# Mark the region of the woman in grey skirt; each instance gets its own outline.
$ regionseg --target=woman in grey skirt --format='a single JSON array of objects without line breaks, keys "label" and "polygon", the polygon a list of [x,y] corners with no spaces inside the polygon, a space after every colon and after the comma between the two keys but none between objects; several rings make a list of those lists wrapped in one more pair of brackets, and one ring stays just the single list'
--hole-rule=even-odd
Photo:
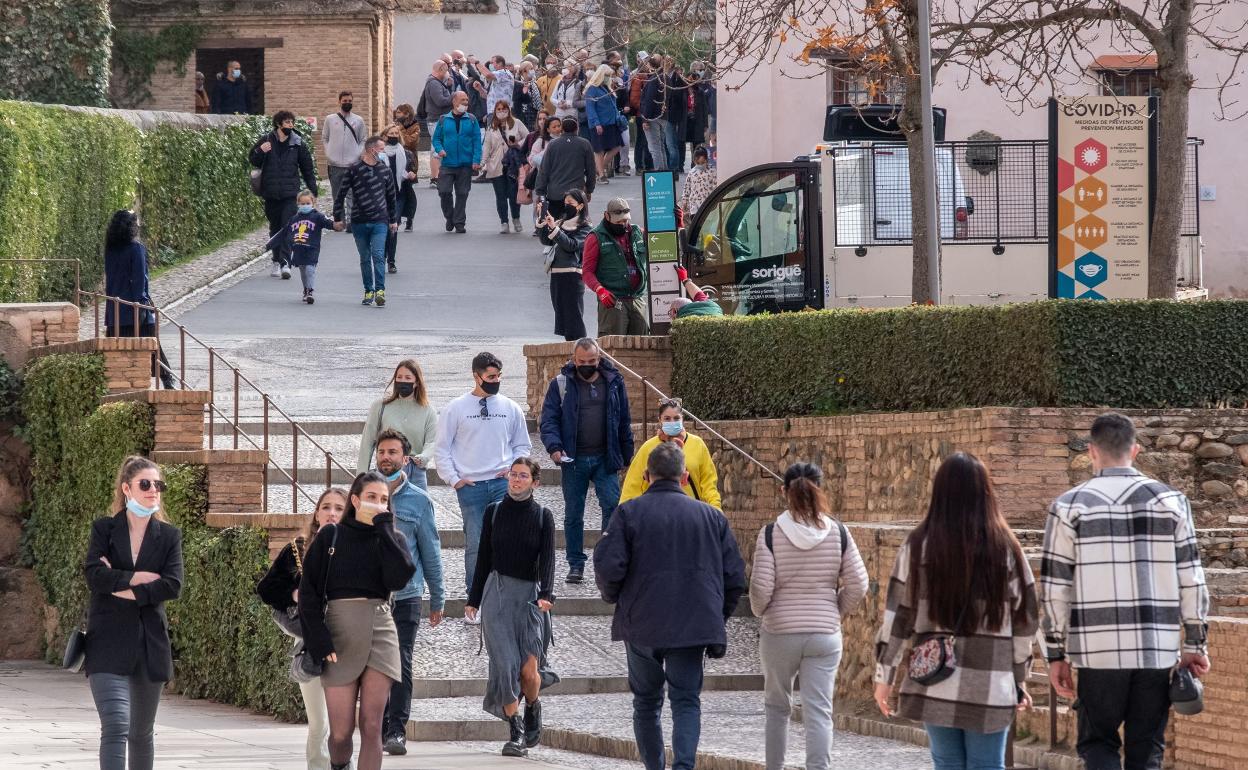
[{"label": "woman in grey skirt", "polygon": [[[539,661],[543,654],[544,613],[548,613],[555,599],[552,591],[554,570],[554,521],[552,513],[533,499],[533,491],[539,484],[540,467],[530,458],[516,458],[508,474],[508,495],[500,502],[486,507],[476,568],[465,614],[473,618],[481,608],[484,643],[489,657],[489,675],[483,710],[510,723],[510,739],[501,750],[504,756],[525,756],[528,748],[539,744],[541,730]],[[521,692],[526,700],[524,717],[518,712]]]},{"label": "woman in grey skirt", "polygon": [[351,761],[357,710],[361,744],[357,767],[361,770],[379,770],[382,757],[382,720],[392,683],[401,679],[400,658],[396,627],[388,603],[390,593],[404,587],[415,571],[404,536],[394,529],[393,514],[388,511],[389,485],[379,473],[369,472],[357,476],[349,492],[347,508],[338,524],[323,525],[305,556],[298,603],[307,653],[325,662],[322,677],[330,726],[329,746],[331,769],[347,768]]}]

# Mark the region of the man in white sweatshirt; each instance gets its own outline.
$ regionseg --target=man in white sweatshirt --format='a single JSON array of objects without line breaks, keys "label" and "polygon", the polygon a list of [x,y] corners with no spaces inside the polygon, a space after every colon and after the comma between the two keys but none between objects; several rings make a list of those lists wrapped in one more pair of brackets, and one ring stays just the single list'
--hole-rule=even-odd
[{"label": "man in white sweatshirt", "polygon": [[506,474],[515,458],[530,456],[532,447],[524,414],[517,402],[499,394],[502,361],[488,351],[474,356],[472,369],[475,387],[472,391],[451,401],[440,413],[435,448],[436,468],[442,479],[456,490],[465,536],[465,592],[469,592],[475,571],[485,509],[489,504],[501,501],[507,490]]}]

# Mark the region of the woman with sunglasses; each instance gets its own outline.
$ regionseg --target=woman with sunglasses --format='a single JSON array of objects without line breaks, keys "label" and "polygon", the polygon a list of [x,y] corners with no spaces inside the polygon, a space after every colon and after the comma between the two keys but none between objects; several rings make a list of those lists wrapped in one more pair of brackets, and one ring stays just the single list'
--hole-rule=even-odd
[{"label": "woman with sunglasses", "polygon": [[[509,723],[510,738],[501,751],[503,755],[521,757],[540,742],[541,723],[539,663],[544,655],[544,616],[553,606],[554,546],[554,521],[552,513],[532,497],[540,482],[540,466],[528,457],[515,458],[508,473],[507,496],[486,508],[472,588],[465,607],[465,615],[475,617],[479,608],[487,608],[482,622],[483,640],[489,656],[489,673],[483,710]],[[526,703],[523,718],[519,712],[521,693]]]},{"label": "woman with sunglasses", "polygon": [[710,452],[703,440],[685,429],[683,422],[683,402],[678,397],[659,401],[659,423],[657,433],[640,446],[630,463],[621,492],[620,504],[642,495],[650,485],[644,478],[650,453],[662,443],[670,441],[683,448],[689,479],[683,490],[687,495],[722,510],[721,498],[717,488],[718,476]]},{"label": "woman with sunglasses", "polygon": [[330,726],[329,749],[331,770],[347,769],[353,756],[353,735],[358,721],[360,736],[359,770],[379,770],[382,758],[382,721],[392,684],[402,678],[397,630],[390,610],[389,595],[405,586],[416,571],[404,536],[394,529],[394,516],[389,510],[390,485],[378,472],[358,474],[350,489],[347,506],[339,523],[324,526],[306,552],[300,585],[298,605],[308,654],[324,664],[322,679]]},{"label": "woman with sunglasses", "polygon": [[383,430],[394,429],[407,437],[414,451],[407,459],[404,471],[411,483],[427,491],[427,469],[432,465],[436,438],[438,417],[436,409],[429,404],[426,384],[421,367],[415,359],[405,359],[397,365],[384,396],[371,404],[361,437],[357,466],[357,472],[369,471],[376,447],[376,438]]},{"label": "woman with sunglasses", "polygon": [[[345,489],[332,487],[325,490],[319,498],[314,512],[301,532],[278,553],[267,572],[257,585],[257,593],[265,604],[272,608],[275,621],[281,630],[295,638],[297,649],[301,647],[303,635],[298,616],[298,589],[307,548],[322,527],[339,522],[349,501]],[[319,677],[301,677],[298,682],[304,702],[308,725],[305,753],[308,770],[329,770],[328,740],[329,726],[324,690]]]},{"label": "woman with sunglasses", "polygon": [[151,770],[154,759],[154,722],[163,685],[173,677],[173,666],[164,603],[179,597],[183,576],[181,530],[168,523],[162,511],[161,497],[166,488],[158,465],[143,456],[130,456],[122,462],[114,486],[113,515],[97,519],[92,527],[84,568],[90,594],[85,655],[86,672],[101,724],[99,759],[101,770],[126,770],[129,751],[129,770]]}]

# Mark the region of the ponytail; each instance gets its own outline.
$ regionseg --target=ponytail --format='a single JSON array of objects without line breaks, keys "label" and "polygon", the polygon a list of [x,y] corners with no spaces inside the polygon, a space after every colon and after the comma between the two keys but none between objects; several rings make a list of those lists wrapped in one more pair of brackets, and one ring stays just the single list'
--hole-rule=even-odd
[{"label": "ponytail", "polygon": [[822,471],[813,464],[799,462],[790,466],[784,476],[784,488],[790,515],[798,522],[820,529],[824,528],[825,524],[821,515],[828,512],[829,506],[826,496],[820,486],[822,479]]}]

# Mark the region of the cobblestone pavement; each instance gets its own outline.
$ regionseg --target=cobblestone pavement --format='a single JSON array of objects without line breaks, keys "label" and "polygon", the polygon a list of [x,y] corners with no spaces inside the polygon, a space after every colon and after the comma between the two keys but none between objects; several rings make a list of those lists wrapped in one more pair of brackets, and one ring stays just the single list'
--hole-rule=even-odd
[{"label": "cobblestone pavement", "polygon": [[[85,678],[41,663],[8,661],[0,664],[0,768],[50,768],[84,770],[98,768],[98,739],[99,723]],[[307,766],[304,757],[305,726],[282,723],[221,704],[167,695],[162,700],[156,723],[156,770],[202,770],[209,767],[224,770],[301,770]],[[499,756],[498,746],[489,744],[411,743],[406,757],[386,757],[384,767],[413,770],[556,770],[561,767],[626,769],[634,764],[607,765],[582,761],[573,765],[557,764],[553,752],[541,758],[535,756],[523,763]]]},{"label": "cobblestone pavement", "polygon": [[[762,692],[703,692],[702,697],[702,717],[700,751],[760,762],[764,761],[764,706]],[[543,698],[543,717],[545,725],[633,741],[631,695],[623,693],[595,695],[548,695]],[[845,731],[837,731],[834,740],[832,766],[840,768],[886,768],[890,770],[926,770],[931,767],[930,756],[925,748],[886,739],[863,736]],[[442,719],[487,720],[491,718],[482,711],[480,697],[420,700],[414,702],[413,719]],[[802,725],[790,721],[786,765],[799,768],[805,764],[805,747]],[[664,731],[670,742],[670,711],[664,707]]]}]

